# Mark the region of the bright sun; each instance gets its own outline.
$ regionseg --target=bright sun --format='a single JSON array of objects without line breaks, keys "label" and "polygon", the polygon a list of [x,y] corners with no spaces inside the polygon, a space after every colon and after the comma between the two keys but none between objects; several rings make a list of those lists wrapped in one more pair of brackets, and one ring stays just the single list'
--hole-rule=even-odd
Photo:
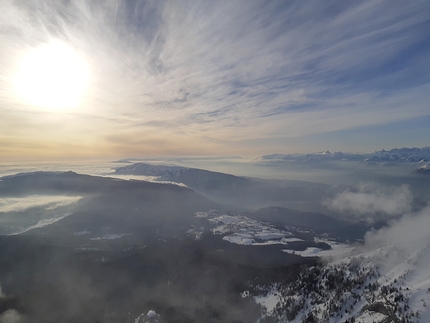
[{"label": "bright sun", "polygon": [[65,44],[58,41],[54,41],[38,47],[26,53],[23,57],[15,79],[15,89],[18,95],[28,104],[51,109],[58,109],[71,108],[75,107],[81,102],[84,90],[87,88],[89,81],[89,67],[85,60],[74,50]]}]

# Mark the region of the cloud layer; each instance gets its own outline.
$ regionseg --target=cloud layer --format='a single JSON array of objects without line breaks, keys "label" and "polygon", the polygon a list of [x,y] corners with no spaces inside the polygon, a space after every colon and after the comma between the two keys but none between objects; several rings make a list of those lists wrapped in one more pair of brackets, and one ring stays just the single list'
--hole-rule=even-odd
[{"label": "cloud layer", "polygon": [[[388,123],[428,115],[429,87],[429,42],[427,34],[430,18],[428,1],[395,1],[349,2],[333,4],[322,2],[198,1],[55,1],[51,0],[19,2],[7,0],[0,3],[0,41],[2,48],[0,55],[0,117],[3,123],[0,133],[1,152],[3,156],[50,155],[171,155],[236,153],[258,155],[287,149],[278,141],[320,133]],[[29,50],[54,39],[66,43],[85,58],[91,68],[91,82],[80,108],[60,113],[29,106],[13,93],[11,82],[21,56]],[[243,144],[256,139],[265,139],[274,144]]]},{"label": "cloud layer", "polygon": [[357,191],[346,190],[336,195],[333,199],[322,202],[325,206],[342,213],[347,214],[351,217],[361,220],[366,220],[370,222],[377,220],[389,218],[393,216],[399,216],[411,211],[411,207],[413,200],[413,196],[408,186],[404,185],[395,188],[381,186],[375,183],[363,183],[358,186]]},{"label": "cloud layer", "polygon": [[415,251],[430,245],[430,236],[428,230],[430,227],[430,209],[428,207],[417,213],[409,214],[405,214],[401,219],[394,221],[387,227],[377,231],[369,231],[366,235],[366,244],[370,246],[382,246],[388,244],[398,245],[409,252]]},{"label": "cloud layer", "polygon": [[38,207],[38,208],[42,207],[47,210],[51,210],[61,206],[65,206],[70,204],[75,203],[81,199],[81,196],[64,196],[42,195],[28,195],[30,196],[20,197],[0,198],[0,212],[12,212],[23,211],[32,208]]}]

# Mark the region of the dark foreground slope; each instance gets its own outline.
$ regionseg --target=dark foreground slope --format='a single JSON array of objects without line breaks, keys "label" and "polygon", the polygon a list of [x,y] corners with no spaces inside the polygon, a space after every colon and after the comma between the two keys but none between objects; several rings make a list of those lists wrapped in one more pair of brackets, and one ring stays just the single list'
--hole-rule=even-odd
[{"label": "dark foreground slope", "polygon": [[260,315],[260,308],[249,299],[242,299],[239,294],[247,289],[248,283],[257,277],[263,283],[287,277],[295,277],[300,267],[293,265],[286,267],[278,266],[266,268],[238,263],[233,255],[221,256],[208,243],[189,240],[181,241],[170,239],[154,243],[123,252],[99,249],[90,251],[76,250],[70,246],[43,239],[25,236],[0,237],[0,251],[3,255],[0,269],[4,290],[10,297],[6,306],[14,308],[27,317],[29,322],[132,322],[141,313],[154,308],[168,322],[255,322]]},{"label": "dark foreground slope", "polygon": [[[76,203],[45,212],[68,212],[64,218],[47,226],[35,228],[22,234],[9,236],[0,236],[0,281],[7,298],[1,297],[0,307],[1,311],[14,308],[20,312],[21,318],[28,322],[132,322],[141,313],[153,309],[160,313],[166,322],[254,322],[260,317],[260,307],[250,299],[239,296],[252,283],[266,284],[281,279],[293,279],[300,270],[300,266],[315,262],[281,252],[277,246],[252,246],[232,244],[215,235],[204,235],[198,240],[188,234],[188,230],[205,224],[207,220],[195,216],[195,212],[205,212],[226,207],[209,200],[190,189],[178,186],[137,181],[126,181],[68,173],[32,173],[4,178],[0,182],[0,197],[24,198],[30,195],[44,196],[49,194],[77,196],[83,197]],[[38,207],[24,211],[28,219],[33,211],[37,214],[43,213]],[[22,216],[21,212],[9,212],[8,217]]]}]

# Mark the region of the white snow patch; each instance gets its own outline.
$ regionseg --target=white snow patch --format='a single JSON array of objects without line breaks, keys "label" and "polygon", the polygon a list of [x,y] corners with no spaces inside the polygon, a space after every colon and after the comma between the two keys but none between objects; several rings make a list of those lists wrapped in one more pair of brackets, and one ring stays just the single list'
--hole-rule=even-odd
[{"label": "white snow patch", "polygon": [[275,308],[278,302],[281,300],[279,295],[277,291],[277,287],[275,286],[264,296],[255,296],[254,299],[255,302],[266,308],[267,314],[271,314]]},{"label": "white snow patch", "polygon": [[382,313],[370,311],[365,311],[363,314],[356,318],[356,323],[382,323],[388,317]]}]

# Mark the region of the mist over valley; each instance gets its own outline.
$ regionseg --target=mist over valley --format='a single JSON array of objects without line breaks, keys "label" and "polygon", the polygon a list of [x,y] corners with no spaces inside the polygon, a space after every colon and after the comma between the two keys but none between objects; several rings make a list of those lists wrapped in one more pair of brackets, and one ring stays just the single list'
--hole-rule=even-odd
[{"label": "mist over valley", "polygon": [[[19,321],[51,322],[94,321],[114,322],[144,319],[149,311],[154,311],[163,322],[182,321],[289,321],[300,322],[315,317],[338,317],[335,322],[344,322],[343,318],[405,318],[418,311],[423,318],[428,313],[421,303],[402,301],[409,311],[395,312],[385,300],[386,296],[384,276],[399,279],[416,271],[418,276],[410,283],[408,299],[413,299],[428,283],[423,267],[427,260],[428,237],[426,230],[410,229],[428,227],[427,199],[429,187],[426,178],[414,173],[420,163],[403,168],[402,161],[394,173],[391,168],[364,166],[353,161],[319,161],[309,173],[309,164],[299,165],[307,180],[281,179],[283,164],[269,165],[259,160],[188,160],[189,165],[206,163],[209,169],[234,168],[236,162],[249,168],[258,167],[268,168],[279,178],[271,179],[242,176],[185,166],[188,161],[132,161],[68,166],[76,171],[65,171],[67,163],[60,166],[50,164],[51,170],[25,172],[25,165],[2,165],[2,173],[9,174],[18,168],[24,172],[2,177],[0,183],[0,251],[3,256],[0,269],[3,296],[1,302],[3,317],[13,317]],[[340,268],[350,274],[336,278],[342,281],[355,279],[355,283],[341,299],[329,295],[343,289],[343,285],[329,285],[326,296],[319,294],[317,286],[308,285],[306,294],[297,282],[312,284],[309,276],[319,272],[346,275]],[[352,182],[357,172],[365,172],[374,180],[335,184],[308,181],[310,174],[324,174],[327,168]],[[385,270],[386,261],[391,261],[398,272],[393,276]],[[357,294],[368,299],[367,304],[353,301]],[[377,290],[359,289],[369,284],[378,284]],[[357,267],[355,259],[362,259],[362,264]],[[402,261],[408,261],[407,269],[403,269]],[[408,238],[407,233],[413,231],[415,236]],[[333,298],[337,300],[336,307],[332,307]],[[294,295],[294,303],[288,300]],[[321,304],[316,307],[307,304]]]}]

